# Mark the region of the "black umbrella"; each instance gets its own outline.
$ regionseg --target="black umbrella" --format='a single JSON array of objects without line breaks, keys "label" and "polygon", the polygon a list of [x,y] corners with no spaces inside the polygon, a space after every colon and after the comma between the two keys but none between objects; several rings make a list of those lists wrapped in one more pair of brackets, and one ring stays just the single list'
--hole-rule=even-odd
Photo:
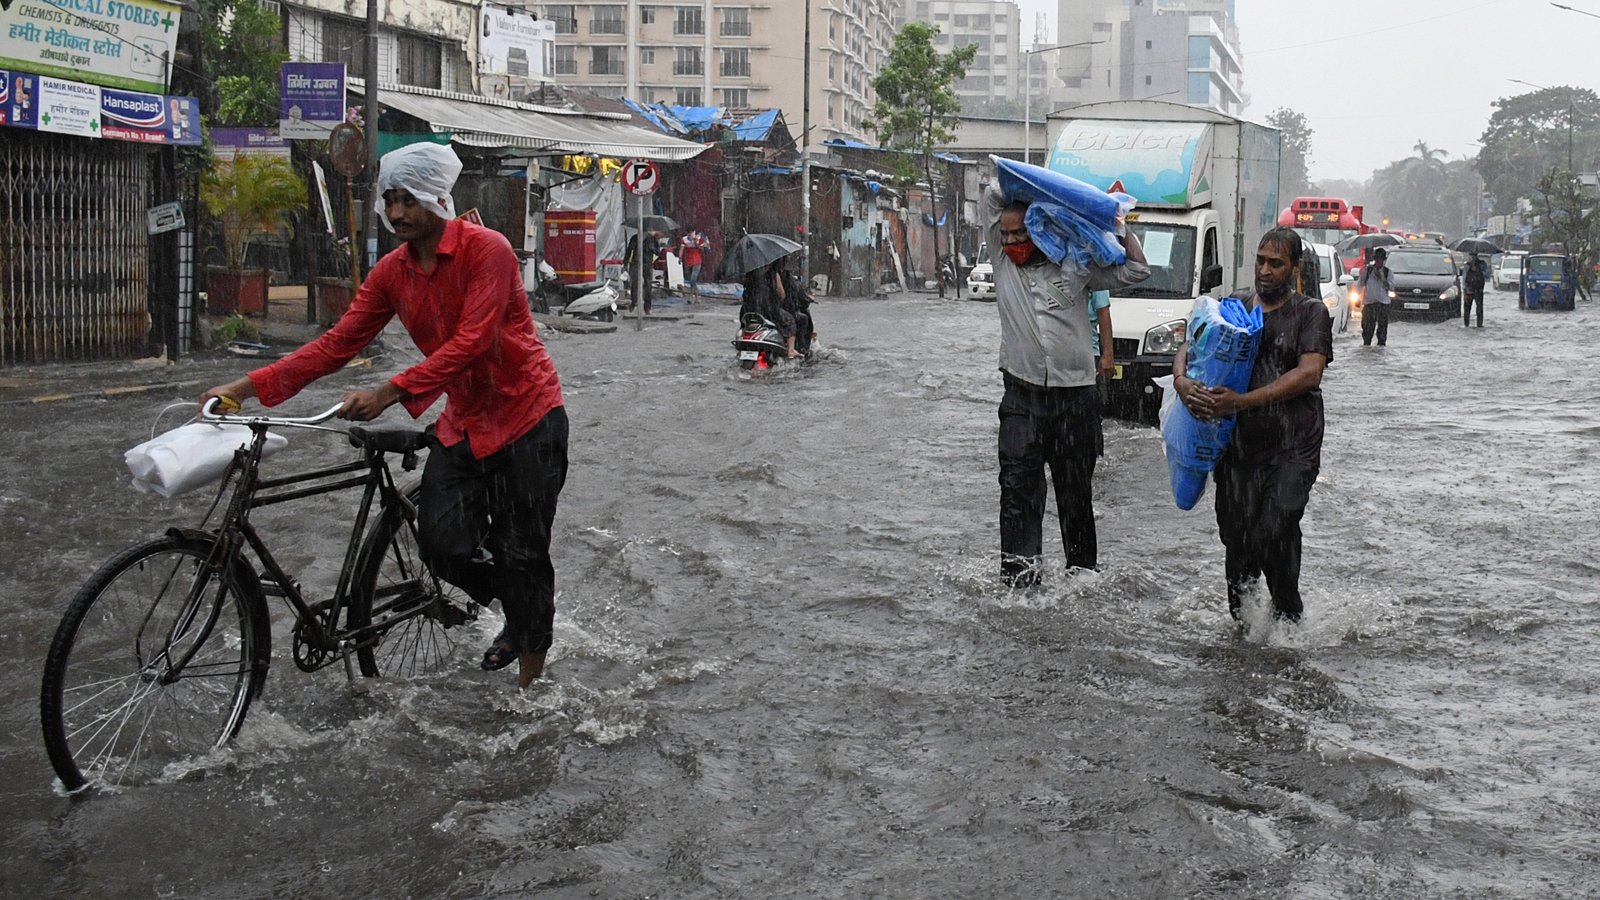
[{"label": "black umbrella", "polygon": [[733,245],[723,260],[722,271],[728,277],[741,276],[803,249],[799,243],[775,234],[757,233],[746,235]]},{"label": "black umbrella", "polygon": [[1368,233],[1349,238],[1337,245],[1337,249],[1341,251],[1354,250],[1363,250],[1406,243],[1403,239],[1396,235],[1381,233]]},{"label": "black umbrella", "polygon": [[1460,239],[1449,247],[1453,250],[1463,253],[1476,253],[1486,255],[1494,255],[1502,252],[1500,248],[1489,241],[1480,238],[1470,237]]},{"label": "black umbrella", "polygon": [[[675,231],[680,227],[672,218],[664,215],[645,215],[643,219],[644,229],[648,232],[663,233]],[[638,220],[636,217],[628,217],[623,224],[628,235],[636,232]]]}]

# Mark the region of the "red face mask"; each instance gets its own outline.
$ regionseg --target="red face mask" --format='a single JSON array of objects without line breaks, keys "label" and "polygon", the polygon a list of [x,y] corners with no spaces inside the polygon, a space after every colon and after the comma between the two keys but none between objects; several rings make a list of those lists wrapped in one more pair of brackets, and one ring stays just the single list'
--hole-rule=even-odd
[{"label": "red face mask", "polygon": [[1030,239],[1019,243],[1002,245],[1002,251],[1010,258],[1012,262],[1019,266],[1024,265],[1033,254],[1035,250],[1035,245]]}]

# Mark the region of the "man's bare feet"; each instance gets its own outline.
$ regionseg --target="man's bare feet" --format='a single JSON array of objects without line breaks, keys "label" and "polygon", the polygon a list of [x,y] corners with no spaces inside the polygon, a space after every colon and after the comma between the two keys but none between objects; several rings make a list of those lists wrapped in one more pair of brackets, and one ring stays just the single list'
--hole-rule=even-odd
[{"label": "man's bare feet", "polygon": [[541,677],[546,658],[546,652],[522,653],[519,657],[519,689],[525,689],[535,680]]}]

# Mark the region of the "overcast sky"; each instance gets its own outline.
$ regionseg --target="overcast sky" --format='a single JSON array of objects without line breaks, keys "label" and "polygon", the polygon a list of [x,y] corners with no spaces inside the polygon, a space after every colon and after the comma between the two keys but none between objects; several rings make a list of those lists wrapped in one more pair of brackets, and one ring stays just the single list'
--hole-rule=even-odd
[{"label": "overcast sky", "polygon": [[[1418,139],[1449,152],[1452,159],[1473,155],[1496,98],[1534,90],[1507,80],[1513,78],[1547,86],[1600,87],[1600,18],[1555,8],[1541,0],[1236,0],[1244,62],[1245,117],[1260,121],[1281,105],[1303,112],[1314,132],[1311,177],[1366,179],[1376,169],[1410,154]],[[1024,40],[1031,38],[1034,11],[1046,12],[1053,30],[1057,0],[1018,0],[1024,14]],[[1600,0],[1562,0],[1562,4],[1600,16]]]}]

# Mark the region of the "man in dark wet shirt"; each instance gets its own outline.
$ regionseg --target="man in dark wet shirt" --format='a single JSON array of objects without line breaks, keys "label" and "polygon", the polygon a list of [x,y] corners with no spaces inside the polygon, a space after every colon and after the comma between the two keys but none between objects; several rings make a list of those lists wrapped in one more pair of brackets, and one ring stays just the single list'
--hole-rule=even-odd
[{"label": "man in dark wet shirt", "polygon": [[1174,361],[1174,390],[1198,419],[1236,415],[1236,427],[1228,449],[1214,471],[1217,523],[1225,551],[1225,566],[1230,614],[1238,620],[1242,596],[1264,574],[1277,618],[1298,622],[1304,610],[1298,585],[1301,557],[1300,522],[1319,471],[1325,419],[1319,381],[1332,358],[1331,318],[1324,304],[1292,290],[1289,283],[1300,262],[1302,242],[1295,232],[1280,226],[1264,234],[1258,246],[1254,293],[1247,302],[1263,311],[1264,325],[1247,392],[1240,394],[1223,387],[1209,387],[1185,376],[1187,348],[1181,348]]}]

